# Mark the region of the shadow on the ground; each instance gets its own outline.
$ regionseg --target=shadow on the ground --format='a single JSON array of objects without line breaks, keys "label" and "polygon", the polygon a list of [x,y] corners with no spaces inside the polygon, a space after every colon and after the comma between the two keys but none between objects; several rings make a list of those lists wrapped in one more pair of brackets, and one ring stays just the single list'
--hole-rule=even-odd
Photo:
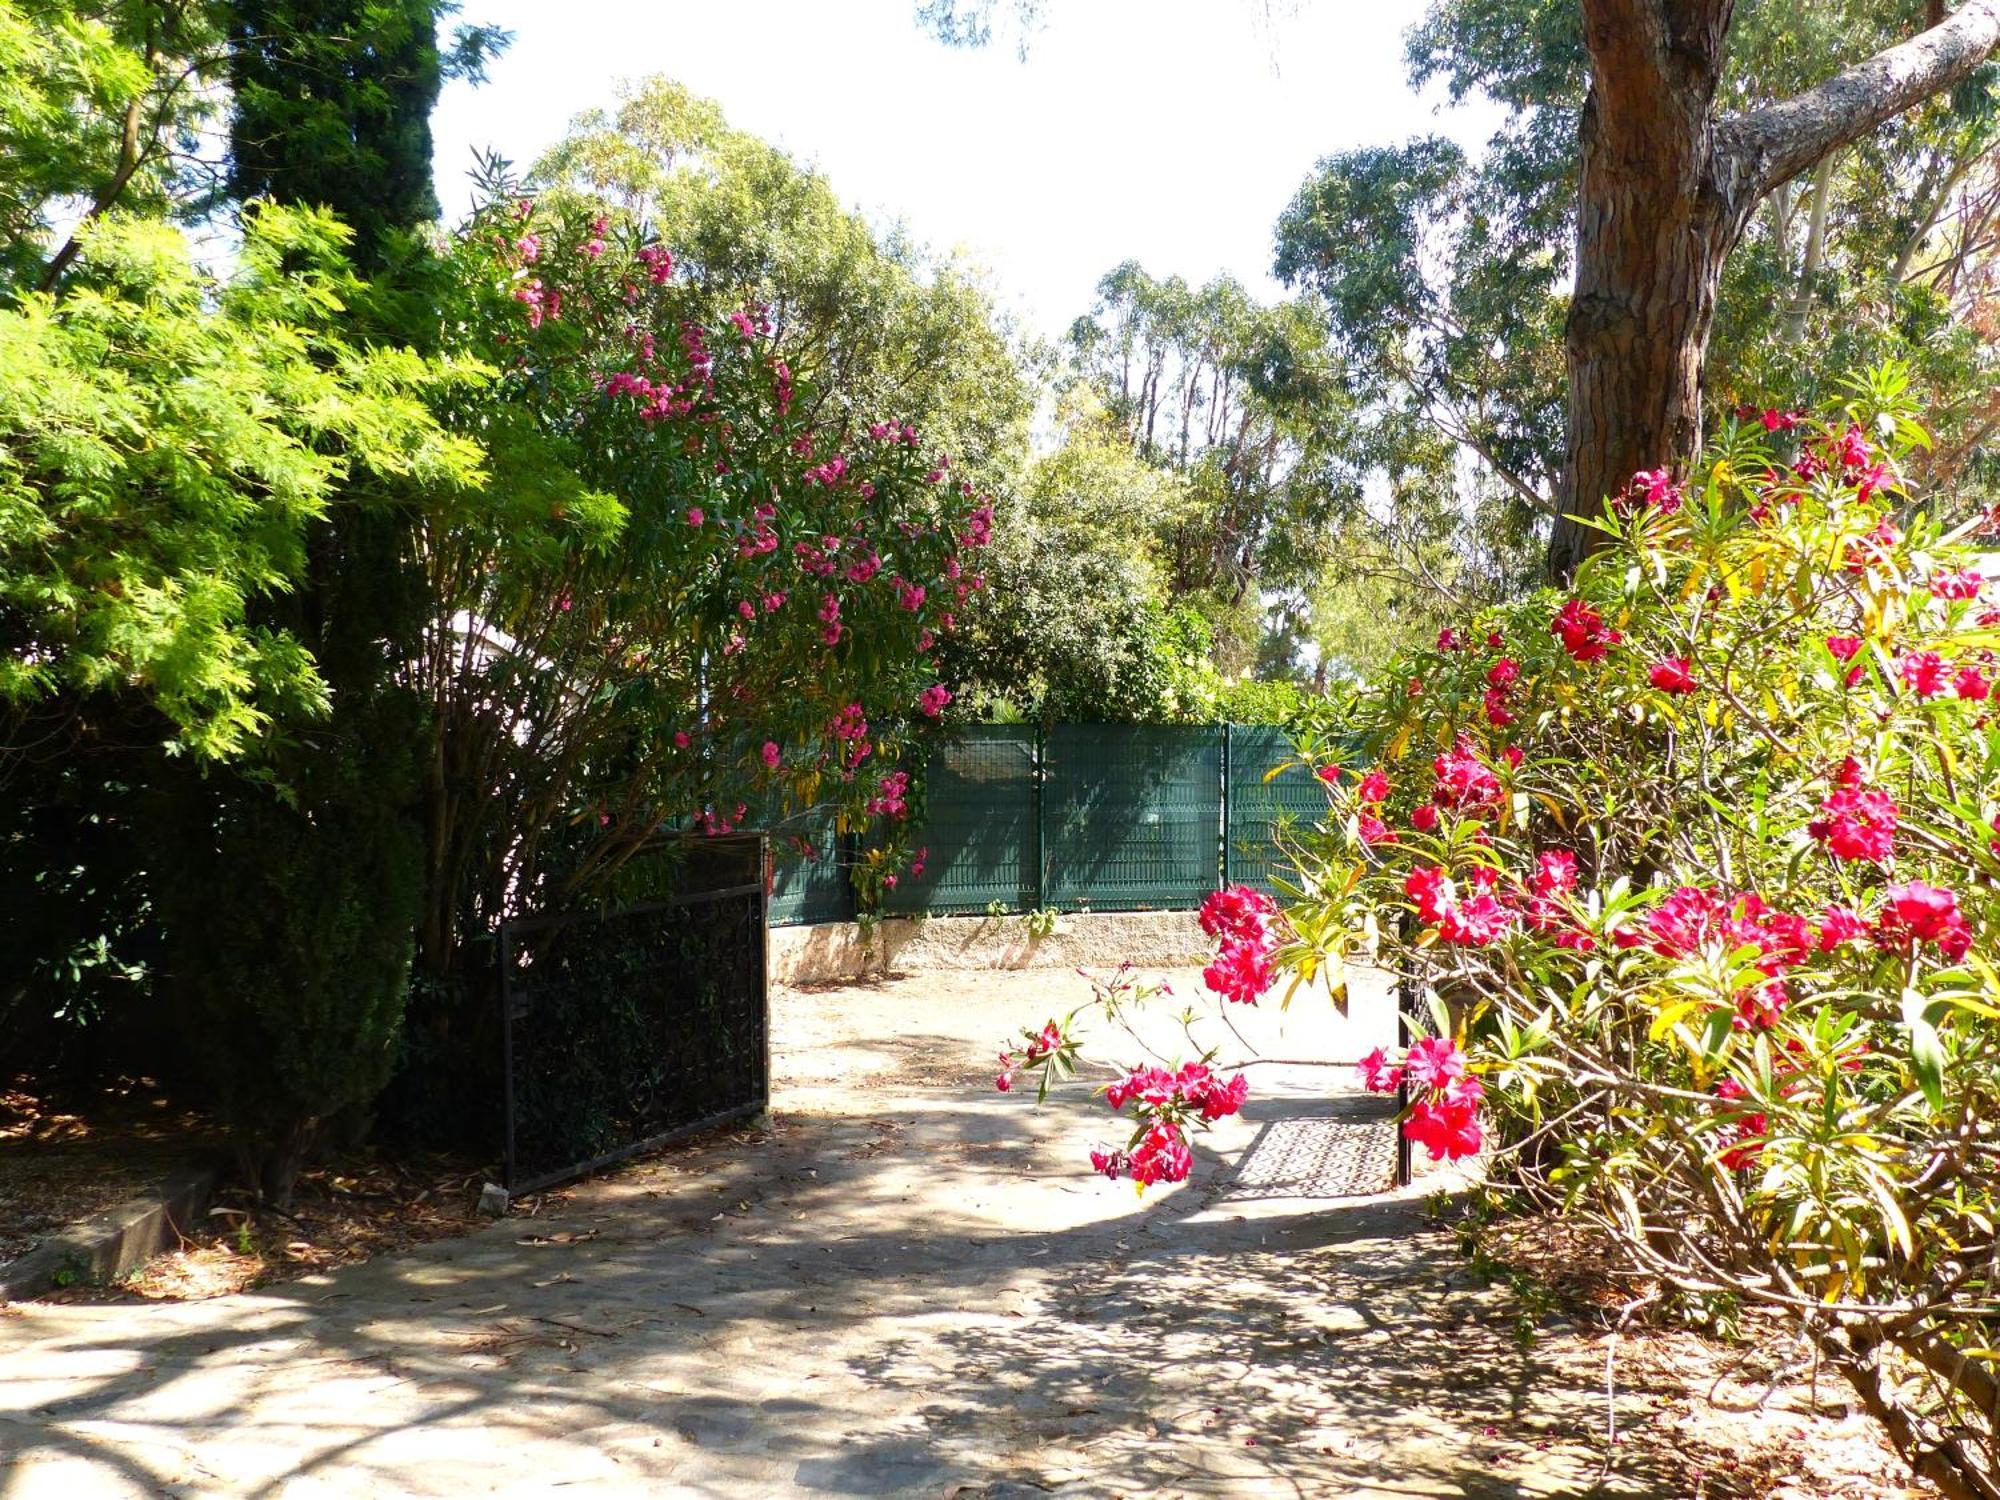
[{"label": "shadow on the ground", "polygon": [[[1206,1156],[1191,1187],[1106,1214],[1101,1185],[1052,1160],[1047,1144],[1083,1104],[1074,1097],[1037,1116],[936,1095],[874,1098],[872,1114],[779,1116],[767,1131],[710,1138],[590,1187],[558,1218],[512,1224],[262,1295],[179,1308],[30,1309],[0,1323],[0,1481],[67,1457],[67,1494],[186,1491],[271,1496],[315,1476],[342,1493],[413,1493],[412,1466],[484,1451],[514,1477],[584,1452],[692,1495],[960,1493],[1359,1495],[1694,1494],[1684,1457],[1638,1434],[1601,1490],[1550,1488],[1551,1462],[1596,1476],[1582,1429],[1602,1417],[1601,1372],[1516,1344],[1507,1310],[1467,1284],[1440,1232],[1410,1199],[1234,1203],[1230,1163]],[[1254,1105],[1257,1127],[1371,1105],[1283,1098]],[[1011,1200],[1024,1205],[1018,1226],[994,1218]]]}]

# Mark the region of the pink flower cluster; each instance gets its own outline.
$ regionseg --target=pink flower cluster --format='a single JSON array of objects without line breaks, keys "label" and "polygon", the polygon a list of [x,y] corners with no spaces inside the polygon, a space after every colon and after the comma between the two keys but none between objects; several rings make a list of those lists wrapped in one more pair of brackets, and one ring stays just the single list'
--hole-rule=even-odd
[{"label": "pink flower cluster", "polygon": [[1175,1109],[1210,1123],[1237,1113],[1247,1099],[1248,1082],[1241,1072],[1225,1078],[1203,1063],[1190,1062],[1173,1072],[1155,1066],[1134,1070],[1104,1089],[1106,1101],[1113,1110],[1122,1110],[1128,1102],[1137,1102],[1145,1112]]},{"label": "pink flower cluster", "polygon": [[1569,901],[1578,881],[1575,856],[1567,850],[1549,850],[1538,854],[1535,867],[1526,883],[1490,865],[1474,865],[1465,873],[1463,889],[1443,866],[1416,865],[1405,878],[1404,890],[1425,925],[1436,929],[1438,941],[1465,946],[1485,946],[1501,939],[1519,922],[1538,933],[1553,934],[1558,946],[1589,952],[1597,946],[1594,937],[1574,919]]},{"label": "pink flower cluster", "polygon": [[1451,749],[1434,758],[1433,769],[1437,779],[1432,800],[1445,807],[1465,811],[1484,807],[1499,802],[1503,795],[1502,785],[1492,769],[1479,759],[1469,739],[1460,735]]},{"label": "pink flower cluster", "polygon": [[1949,962],[1960,962],[1969,950],[1972,936],[1952,891],[1913,881],[1885,889],[1886,904],[1876,924],[1877,944],[1906,954],[1922,943],[1932,943]]},{"label": "pink flower cluster", "polygon": [[1192,1168],[1192,1156],[1179,1126],[1162,1120],[1146,1128],[1138,1144],[1129,1151],[1092,1150],[1089,1156],[1094,1169],[1113,1181],[1125,1176],[1142,1188],[1161,1182],[1180,1182],[1187,1178]]},{"label": "pink flower cluster", "polygon": [[1865,786],[1860,765],[1850,756],[1836,773],[1835,787],[1822,804],[1818,817],[1807,824],[1809,835],[1823,844],[1836,859],[1886,864],[1892,856],[1899,809],[1890,792]]},{"label": "pink flower cluster", "polygon": [[1253,888],[1239,885],[1212,893],[1200,910],[1199,919],[1203,932],[1220,943],[1216,957],[1203,971],[1204,985],[1213,992],[1235,1003],[1255,1004],[1275,981],[1274,952],[1278,941],[1272,925],[1278,911],[1271,899]]},{"label": "pink flower cluster", "polygon": [[1514,923],[1516,913],[1495,894],[1501,879],[1500,871],[1490,866],[1474,866],[1467,874],[1467,893],[1462,894],[1446,870],[1438,866],[1417,866],[1406,876],[1404,888],[1424,923],[1437,929],[1441,942],[1471,946],[1485,946],[1504,936]]},{"label": "pink flower cluster", "polygon": [[895,771],[884,776],[880,783],[878,795],[869,802],[868,810],[871,815],[898,819],[908,814],[906,798],[909,777],[907,772]]},{"label": "pink flower cluster", "polygon": [[1204,1062],[1191,1062],[1172,1072],[1155,1066],[1133,1071],[1104,1089],[1106,1101],[1115,1111],[1133,1103],[1143,1123],[1136,1143],[1127,1151],[1094,1149],[1090,1156],[1093,1168],[1110,1179],[1129,1178],[1141,1188],[1160,1182],[1180,1182],[1190,1174],[1193,1159],[1184,1134],[1189,1124],[1197,1121],[1204,1126],[1237,1113],[1248,1098],[1248,1080],[1240,1073],[1224,1078]]},{"label": "pink flower cluster", "polygon": [[[1067,1049],[1073,1052],[1076,1044],[1064,1034],[1060,1023],[1052,1019],[1038,1031],[1024,1031],[1023,1055],[1017,1059],[1011,1048],[1003,1049],[999,1055],[1000,1071],[995,1080],[996,1090],[1003,1093],[1012,1091],[1016,1076],[1024,1070],[1041,1066]],[[912,874],[921,874],[920,865]]]},{"label": "pink flower cluster", "polygon": [[1611,648],[1622,641],[1621,632],[1606,628],[1600,614],[1593,608],[1579,599],[1572,598],[1566,602],[1551,623],[1551,630],[1558,638],[1567,652],[1578,662],[1591,662],[1603,658]]},{"label": "pink flower cluster", "polygon": [[1467,1070],[1464,1052],[1449,1038],[1424,1038],[1411,1046],[1402,1065],[1391,1066],[1383,1049],[1377,1048],[1359,1063],[1363,1085],[1373,1092],[1393,1092],[1406,1081],[1416,1096],[1404,1124],[1404,1133],[1426,1149],[1433,1160],[1457,1160],[1478,1154],[1484,1143],[1478,1109],[1483,1099],[1483,1084]]}]

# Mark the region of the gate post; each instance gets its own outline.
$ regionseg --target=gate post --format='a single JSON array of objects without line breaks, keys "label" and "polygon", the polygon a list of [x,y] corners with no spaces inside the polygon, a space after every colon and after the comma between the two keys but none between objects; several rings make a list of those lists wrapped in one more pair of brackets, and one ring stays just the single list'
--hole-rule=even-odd
[{"label": "gate post", "polygon": [[1232,784],[1232,748],[1235,725],[1226,722],[1222,727],[1220,819],[1221,829],[1221,884],[1224,889],[1233,884],[1232,855],[1230,832],[1230,803]]},{"label": "gate post", "polygon": [[1047,725],[1039,722],[1035,728],[1031,751],[1031,787],[1034,845],[1034,870],[1033,909],[1039,909],[1046,905],[1047,875],[1046,799],[1045,790],[1047,778]]}]

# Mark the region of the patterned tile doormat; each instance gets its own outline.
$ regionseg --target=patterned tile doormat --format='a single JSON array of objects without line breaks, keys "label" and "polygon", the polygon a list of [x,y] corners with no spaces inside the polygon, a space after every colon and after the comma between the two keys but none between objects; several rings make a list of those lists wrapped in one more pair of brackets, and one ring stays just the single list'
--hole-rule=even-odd
[{"label": "patterned tile doormat", "polygon": [[1371,1100],[1366,1108],[1279,1119],[1266,1124],[1241,1161],[1220,1201],[1281,1198],[1330,1199],[1371,1196],[1393,1188],[1396,1138],[1393,1114]]}]

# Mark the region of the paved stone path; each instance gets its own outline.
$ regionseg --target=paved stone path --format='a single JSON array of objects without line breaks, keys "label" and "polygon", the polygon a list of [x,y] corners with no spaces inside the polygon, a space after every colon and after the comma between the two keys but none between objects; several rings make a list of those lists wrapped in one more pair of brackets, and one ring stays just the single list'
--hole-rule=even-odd
[{"label": "paved stone path", "polygon": [[[910,991],[789,996],[790,1078],[767,1129],[715,1137],[587,1186],[558,1217],[503,1221],[480,1234],[254,1294],[180,1305],[21,1305],[0,1311],[0,1495],[10,1500],[168,1495],[287,1497],[594,1494],[664,1496],[1512,1496],[1585,1494],[1600,1467],[1586,1430],[1602,1420],[1602,1355],[1560,1336],[1520,1351],[1497,1293],[1474,1289],[1416,1197],[1347,1199],[1368,1100],[1339,1092],[1344,1070],[1259,1066],[1252,1106],[1205,1140],[1192,1184],[1143,1198],[1077,1169],[1082,1147],[1110,1132],[1083,1086],[1036,1110],[985,1089],[904,1087],[893,1044],[852,1030],[910,1010]],[[981,1065],[990,1016],[925,1017],[925,1033],[966,1070]],[[1688,1495],[1685,1478],[1651,1460],[1624,1465],[1597,1494]],[[843,1026],[880,1066],[826,1070]],[[1318,1055],[1352,1055],[1353,1029],[1331,1028]],[[1270,1050],[1310,1057],[1296,1019]]]}]

